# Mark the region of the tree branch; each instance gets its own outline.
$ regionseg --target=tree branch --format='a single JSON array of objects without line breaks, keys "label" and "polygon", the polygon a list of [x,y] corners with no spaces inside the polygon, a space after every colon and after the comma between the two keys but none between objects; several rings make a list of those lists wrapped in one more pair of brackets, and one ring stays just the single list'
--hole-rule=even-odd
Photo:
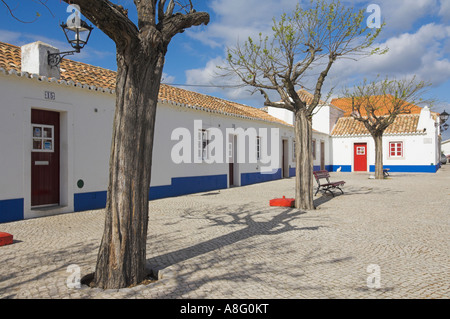
[{"label": "tree branch", "polygon": [[[4,0],[0,0],[4,5],[7,9],[12,17],[18,21],[22,23],[32,23],[36,21],[39,17],[39,13],[38,15],[37,13],[35,19],[30,21],[26,21],[21,19],[17,16],[14,14],[14,10],[18,8],[17,7],[14,9],[11,8],[8,3]],[[44,3],[43,5],[48,8]]]},{"label": "tree branch", "polygon": [[320,74],[316,84],[313,101],[311,103],[308,107],[310,113],[312,113],[315,107],[320,103],[321,95],[321,91],[325,80],[332,66],[336,59],[336,57],[332,54],[330,54],[329,59],[327,66]]},{"label": "tree branch", "polygon": [[206,25],[209,23],[210,19],[209,14],[205,12],[196,12],[192,11],[192,12],[185,14],[177,14],[169,16],[165,15],[164,19],[158,23],[157,28],[162,31],[163,37],[165,43],[169,43],[176,34],[184,32],[184,30],[189,28],[193,26]]},{"label": "tree branch", "polygon": [[295,110],[291,103],[287,104],[286,102],[272,102],[269,97],[268,95],[263,89],[259,89],[260,93],[265,97],[265,101],[264,106],[268,106],[273,107],[286,109],[290,111],[294,111]]}]

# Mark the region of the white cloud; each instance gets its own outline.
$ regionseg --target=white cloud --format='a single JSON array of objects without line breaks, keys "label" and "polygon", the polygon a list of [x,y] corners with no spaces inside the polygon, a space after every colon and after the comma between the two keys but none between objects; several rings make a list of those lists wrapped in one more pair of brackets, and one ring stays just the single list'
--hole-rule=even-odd
[{"label": "white cloud", "polygon": [[450,21],[450,1],[448,0],[441,0],[441,5],[440,9],[439,14],[443,19],[445,21]]},{"label": "white cloud", "polygon": [[22,32],[17,32],[6,30],[0,30],[1,37],[1,41],[9,43],[17,46],[21,46],[32,42],[39,41],[49,44],[61,50],[67,51],[72,47],[66,42],[45,37],[41,35],[37,34]]},{"label": "white cloud", "polygon": [[397,30],[402,30],[402,31],[410,29],[417,20],[427,15],[437,13],[438,4],[438,0],[394,0],[396,1],[388,0],[380,0],[379,2],[381,9],[382,17],[386,19],[387,28]]},{"label": "white cloud", "polygon": [[[220,78],[218,76],[218,71],[217,66],[222,66],[225,62],[221,57],[217,57],[207,62],[205,68],[186,70],[186,84],[208,85],[212,85],[219,82]],[[224,85],[223,81],[220,82]]]},{"label": "white cloud", "polygon": [[175,76],[172,76],[164,72],[163,71],[162,81],[160,81],[166,84],[170,84],[175,82]]},{"label": "white cloud", "polygon": [[[224,98],[233,101],[244,100],[258,107],[262,107],[265,99],[258,92],[253,95],[251,91],[253,88],[241,86],[241,80],[236,75],[224,76],[224,71],[220,70],[218,67],[227,65],[225,59],[217,57],[207,62],[206,66],[202,68],[187,70],[186,73],[186,84],[195,86],[188,88],[207,94],[220,93]],[[278,99],[280,97],[276,94],[274,94],[274,99]]]},{"label": "white cloud", "polygon": [[377,55],[358,61],[340,60],[333,68],[331,73],[335,78],[348,79],[354,77],[368,77],[378,74],[399,77],[404,77],[417,75],[419,79],[430,82],[437,85],[450,79],[450,61],[444,43],[445,39],[450,37],[450,27],[431,23],[423,26],[416,33],[405,33],[389,39],[381,45],[389,47],[389,52],[383,55]]},{"label": "white cloud", "polygon": [[287,0],[270,1],[250,0],[214,0],[209,5],[214,14],[217,19],[210,22],[208,26],[201,31],[197,31],[191,29],[186,32],[190,36],[212,47],[217,47],[235,45],[238,40],[246,40],[249,36],[256,37],[260,32],[265,33],[270,32],[274,16],[279,17],[282,13],[291,11],[296,7],[297,1]]},{"label": "white cloud", "polygon": [[1,41],[6,43],[13,44],[17,43],[18,39],[20,39],[21,35],[21,33],[7,30],[0,30],[1,37]]}]

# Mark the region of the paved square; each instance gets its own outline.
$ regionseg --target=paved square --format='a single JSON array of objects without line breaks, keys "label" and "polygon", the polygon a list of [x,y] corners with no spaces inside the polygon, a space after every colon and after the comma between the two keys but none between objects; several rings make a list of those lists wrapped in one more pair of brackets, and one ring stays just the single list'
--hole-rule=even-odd
[{"label": "paved square", "polygon": [[[80,289],[68,289],[67,280],[71,274],[67,271],[70,264],[79,266],[83,275],[93,272],[103,228],[104,214],[101,210],[48,217],[4,224],[0,224],[0,231],[14,234],[14,244],[0,247],[0,298],[450,298],[450,165],[446,165],[436,174],[391,174],[391,178],[380,181],[369,179],[369,174],[332,173],[332,180],[346,180],[345,195],[333,197],[319,195],[316,200],[317,210],[304,212],[294,209],[269,206],[269,199],[293,196],[294,178],[243,187],[160,200],[151,202],[148,244],[148,263],[154,269],[162,269],[163,279],[153,284],[120,290]],[[379,288],[369,288],[367,281],[374,276],[372,269],[379,270]]]}]

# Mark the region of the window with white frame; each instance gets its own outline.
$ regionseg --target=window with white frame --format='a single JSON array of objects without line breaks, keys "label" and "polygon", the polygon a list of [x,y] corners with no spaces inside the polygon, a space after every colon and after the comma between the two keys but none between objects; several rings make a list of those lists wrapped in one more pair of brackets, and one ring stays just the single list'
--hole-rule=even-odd
[{"label": "window with white frame", "polygon": [[261,142],[261,138],[262,137],[258,136],[256,138],[256,159],[259,160],[261,159],[261,149],[262,145]]},{"label": "window with white frame", "polygon": [[361,147],[357,147],[356,150],[356,155],[361,156],[367,155],[366,154],[366,147],[364,146],[359,146]]},{"label": "window with white frame", "polygon": [[399,158],[403,157],[403,142],[390,142],[389,145],[389,156],[392,158]]},{"label": "window with white frame", "polygon": [[233,159],[233,143],[234,142],[230,141],[228,143],[228,157],[231,162]]},{"label": "window with white frame", "polygon": [[197,156],[199,160],[206,160],[209,158],[208,147],[209,142],[208,137],[208,131],[204,129],[200,129],[202,130],[198,130],[198,134],[197,143],[198,143],[197,148]]},{"label": "window with white frame", "polygon": [[32,139],[33,137],[32,150],[34,152],[54,152],[54,126],[37,124],[32,124]]}]

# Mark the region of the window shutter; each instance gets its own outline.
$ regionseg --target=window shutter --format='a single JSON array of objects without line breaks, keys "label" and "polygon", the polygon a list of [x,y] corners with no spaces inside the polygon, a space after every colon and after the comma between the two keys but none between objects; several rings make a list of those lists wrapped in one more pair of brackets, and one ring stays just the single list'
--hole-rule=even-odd
[{"label": "window shutter", "polygon": [[208,148],[209,150],[208,143],[208,132],[205,130],[203,130],[202,133],[202,159],[205,160],[209,159]]}]

